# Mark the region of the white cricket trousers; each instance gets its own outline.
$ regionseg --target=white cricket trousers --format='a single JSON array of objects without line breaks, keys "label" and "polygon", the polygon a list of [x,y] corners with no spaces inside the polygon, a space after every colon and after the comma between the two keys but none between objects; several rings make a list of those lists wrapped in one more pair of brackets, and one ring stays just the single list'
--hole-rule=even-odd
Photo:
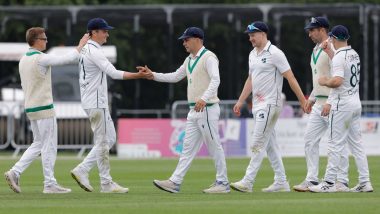
[{"label": "white cricket trousers", "polygon": [[216,170],[216,180],[224,183],[228,183],[226,163],[224,151],[219,138],[218,124],[220,113],[220,109],[219,104],[216,103],[211,106],[206,106],[203,112],[196,112],[192,107],[190,110],[187,117],[185,132],[185,136],[182,153],[180,155],[179,162],[174,172],[170,178],[171,181],[177,184],[181,184],[186,173],[190,167],[193,160],[199,151],[203,141],[204,141],[208,149],[208,151],[214,161]]},{"label": "white cricket trousers", "polygon": [[272,168],[273,168],[275,176],[274,177],[274,181],[277,183],[282,183],[286,182],[286,178],[285,169],[282,160],[279,147],[276,141],[276,136],[274,128],[282,108],[274,105],[268,105],[265,107],[260,107],[253,109],[254,129],[251,143],[252,156],[244,177],[242,182],[254,183],[256,176],[266,152]]},{"label": "white cricket trousers", "polygon": [[44,179],[44,186],[48,186],[58,184],[54,176],[54,167],[56,159],[57,153],[57,126],[56,117],[51,118],[35,120],[31,120],[31,127],[33,134],[33,142],[27,150],[23,154],[19,161],[13,166],[11,170],[15,172],[19,176],[29,167],[31,163],[41,155],[42,164]]},{"label": "white cricket trousers", "polygon": [[[321,140],[329,126],[328,117],[321,116],[321,112],[323,108],[323,105],[317,103],[313,105],[312,110],[309,116],[305,134],[304,138],[305,144],[305,155],[307,166],[307,172],[306,181],[312,181],[319,182],[318,173],[319,175],[319,144]],[[340,163],[338,167],[337,181],[344,183],[349,183],[348,175],[349,161],[348,155],[349,152],[347,146],[345,146],[341,155]]]},{"label": "white cricket trousers", "polygon": [[332,110],[330,113],[330,131],[328,149],[328,162],[325,176],[324,180],[330,182],[335,183],[336,178],[338,171],[342,152],[344,151],[344,146],[348,143],[349,147],[350,145],[351,152],[355,160],[359,176],[359,183],[364,183],[370,181],[369,175],[369,171],[367,159],[363,146],[361,139],[360,120],[361,113],[361,109],[357,109],[356,111],[336,111]]},{"label": "white cricket trousers", "polygon": [[111,178],[110,172],[109,151],[116,142],[116,133],[114,125],[108,109],[99,108],[97,109],[85,109],[90,121],[92,130],[94,135],[94,146],[89,153],[82,162],[77,166],[82,170],[88,173],[97,163],[101,184],[106,184],[112,181],[112,176]]}]

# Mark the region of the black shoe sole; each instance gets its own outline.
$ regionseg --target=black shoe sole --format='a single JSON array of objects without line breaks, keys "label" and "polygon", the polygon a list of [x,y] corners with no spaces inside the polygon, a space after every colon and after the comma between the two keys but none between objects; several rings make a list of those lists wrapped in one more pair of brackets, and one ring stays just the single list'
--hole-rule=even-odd
[{"label": "black shoe sole", "polygon": [[71,175],[72,177],[82,189],[88,192],[93,192],[91,190],[86,187],[82,184],[80,182],[74,174],[74,173],[71,172]]}]

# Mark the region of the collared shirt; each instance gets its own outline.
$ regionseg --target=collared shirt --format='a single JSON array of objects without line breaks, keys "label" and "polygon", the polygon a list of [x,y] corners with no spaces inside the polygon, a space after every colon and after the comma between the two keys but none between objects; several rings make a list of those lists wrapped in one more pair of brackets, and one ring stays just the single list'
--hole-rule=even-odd
[{"label": "collared shirt", "polygon": [[257,107],[270,104],[274,105],[281,106],[281,95],[283,82],[283,78],[282,74],[287,71],[290,70],[290,66],[283,52],[275,46],[268,41],[263,50],[259,53],[257,52],[257,48],[255,48],[250,52],[249,57],[249,74],[251,78],[252,82],[252,90],[253,108]]},{"label": "collared shirt", "polygon": [[[219,65],[218,60],[212,57],[208,57],[206,61],[206,68],[207,72],[210,77],[211,80],[207,90],[204,93],[201,98],[201,99],[205,101],[216,95],[218,90],[218,87],[220,83],[219,69]],[[169,73],[159,73],[153,72],[154,78],[155,81],[162,82],[168,82],[173,83],[178,82],[186,77],[186,69],[184,65],[181,65],[175,72]],[[203,45],[202,48],[198,51],[196,55],[194,57],[191,53],[189,56],[191,60],[190,61],[190,65],[192,65],[200,55],[201,53],[205,48]]]},{"label": "collared shirt", "polygon": [[333,110],[343,111],[348,110],[355,110],[361,108],[361,104],[359,94],[360,70],[360,58],[356,51],[349,46],[338,48],[332,60],[332,77],[340,77],[344,79],[343,83],[338,87],[331,90],[327,103],[331,104]]},{"label": "collared shirt", "polygon": [[71,63],[76,63],[79,56],[79,54],[77,50],[70,51],[69,53],[62,55],[60,55],[46,54],[34,48],[30,48],[28,52],[30,53],[33,52],[39,52],[41,55],[38,62],[39,70],[44,76],[48,71],[50,66],[54,66],[63,65]]},{"label": "collared shirt", "polygon": [[112,64],[106,57],[103,52],[100,45],[96,42],[90,39],[82,49],[80,55],[79,61],[79,65],[80,75],[79,80],[81,95],[82,106],[84,109],[99,108],[108,108],[108,96],[107,75],[114,79],[123,79],[124,72],[116,69]]}]

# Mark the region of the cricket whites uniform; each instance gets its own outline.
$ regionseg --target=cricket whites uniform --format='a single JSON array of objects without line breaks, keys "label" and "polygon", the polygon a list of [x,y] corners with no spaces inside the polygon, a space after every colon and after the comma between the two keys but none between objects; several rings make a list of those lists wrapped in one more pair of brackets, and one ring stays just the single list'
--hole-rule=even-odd
[{"label": "cricket whites uniform", "polygon": [[87,44],[82,49],[80,54],[79,65],[80,75],[79,80],[81,95],[82,106],[89,118],[91,124],[91,128],[94,134],[94,146],[84,160],[77,166],[87,173],[97,164],[98,167],[101,184],[106,184],[111,182],[112,178],[110,174],[109,150],[116,142],[116,131],[111,117],[109,112],[108,103],[108,96],[107,75],[114,79],[123,79],[123,71],[116,70],[116,69],[105,56],[101,49],[101,46],[96,42],[90,39]]},{"label": "cricket whites uniform", "polygon": [[254,183],[256,176],[266,152],[275,174],[274,179],[276,183],[286,183],[287,181],[284,166],[282,161],[279,147],[276,141],[275,126],[282,107],[281,94],[283,82],[283,78],[282,74],[290,69],[290,66],[283,52],[268,41],[262,52],[258,53],[256,47],[249,53],[249,72],[252,82],[252,90],[253,108],[252,110],[254,122],[254,131],[252,136],[253,140],[251,145],[252,155],[251,160],[247,168],[246,173],[242,181],[245,183]]},{"label": "cricket whites uniform", "polygon": [[17,176],[20,176],[29,166],[33,161],[41,155],[44,178],[44,187],[57,185],[57,182],[54,176],[54,167],[57,154],[57,125],[53,102],[51,78],[51,66],[67,64],[74,62],[78,59],[79,54],[77,50],[75,50],[65,55],[54,55],[46,54],[31,47],[28,52],[21,58],[19,65],[19,70],[21,83],[25,96],[25,110],[27,115],[31,122],[31,127],[33,134],[33,142],[29,148],[24,153],[18,162],[12,167],[11,171],[15,172]]},{"label": "cricket whites uniform", "polygon": [[[218,124],[220,114],[219,101],[217,94],[218,87],[220,83],[218,60],[215,54],[208,50],[202,47],[194,58],[191,54],[186,59],[183,64],[176,72],[164,74],[154,72],[154,80],[160,82],[177,82],[186,77],[188,82],[187,91],[187,96],[190,108],[187,118],[184,143],[182,152],[180,156],[179,162],[174,172],[170,178],[171,181],[177,184],[181,184],[186,173],[190,167],[193,160],[201,147],[203,141],[206,143],[209,153],[214,160],[216,169],[216,181],[228,184],[227,172],[224,151],[219,139]],[[200,99],[204,100],[207,104],[202,112],[196,112],[194,109],[195,103]]]},{"label": "cricket whites uniform", "polygon": [[[322,109],[327,100],[330,90],[327,86],[319,86],[318,79],[323,76],[327,76],[330,77],[330,64],[331,62],[329,56],[320,48],[318,43],[313,50],[310,63],[313,80],[313,90],[309,99],[316,102],[315,103],[309,116],[304,138],[305,142],[305,154],[308,172],[305,180],[317,182],[319,181],[318,175],[319,169],[319,145],[321,138],[325,133],[328,128],[328,117],[321,116]],[[337,179],[337,181],[348,184],[348,168],[349,164],[347,147],[345,147],[342,154]]]},{"label": "cricket whites uniform", "polygon": [[359,95],[360,69],[360,58],[356,51],[351,48],[351,46],[347,46],[338,49],[332,60],[332,77],[341,77],[344,79],[342,85],[336,88],[332,88],[329,97],[327,101],[331,106],[330,116],[329,117],[330,127],[328,155],[328,163],[324,180],[333,183],[335,182],[339,167],[341,155],[344,150],[344,146],[348,143],[355,160],[359,176],[359,183],[365,183],[370,181],[369,174],[368,164],[361,137],[360,123],[361,111],[361,103]]}]

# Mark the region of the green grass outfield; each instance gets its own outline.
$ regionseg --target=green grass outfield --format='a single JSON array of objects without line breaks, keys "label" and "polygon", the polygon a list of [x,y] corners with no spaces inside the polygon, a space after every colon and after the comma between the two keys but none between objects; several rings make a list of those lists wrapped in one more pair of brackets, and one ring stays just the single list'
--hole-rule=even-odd
[{"label": "green grass outfield", "polygon": [[[130,188],[130,192],[126,194],[99,194],[99,181],[96,169],[92,171],[90,178],[96,192],[90,193],[81,190],[71,177],[69,171],[82,160],[74,158],[70,159],[59,158],[56,163],[56,177],[63,186],[72,188],[73,192],[69,194],[55,195],[42,194],[43,184],[42,172],[40,160],[35,161],[21,177],[22,194],[17,194],[12,192],[6,184],[4,177],[0,182],[0,214],[20,213],[24,214],[43,213],[55,214],[64,213],[100,213],[104,214],[127,213],[162,213],[166,214],[173,213],[219,213],[266,213],[271,214],[275,213],[288,214],[300,213],[304,214],[311,213],[343,214],[356,213],[365,214],[380,213],[380,157],[369,157],[372,184],[376,192],[371,193],[334,193],[324,194],[291,192],[287,193],[262,193],[261,189],[273,183],[273,173],[267,160],[264,160],[262,167],[258,174],[253,193],[242,193],[233,191],[229,194],[219,195],[202,194],[202,190],[210,185],[216,176],[212,160],[208,159],[196,159],[185,178],[180,194],[171,194],[157,189],[152,183],[152,179],[167,179],[171,174],[177,163],[177,159],[143,160],[111,160],[111,172],[115,181]],[[306,171],[305,159],[301,158],[285,158],[284,163],[291,186],[303,181]],[[238,181],[243,175],[250,159],[227,159],[229,180]],[[0,158],[0,172],[5,172],[17,161],[12,159]],[[351,158],[350,163],[350,187],[357,184],[357,176],[355,164]],[[321,159],[321,176],[323,175],[326,163],[326,158]]]}]

